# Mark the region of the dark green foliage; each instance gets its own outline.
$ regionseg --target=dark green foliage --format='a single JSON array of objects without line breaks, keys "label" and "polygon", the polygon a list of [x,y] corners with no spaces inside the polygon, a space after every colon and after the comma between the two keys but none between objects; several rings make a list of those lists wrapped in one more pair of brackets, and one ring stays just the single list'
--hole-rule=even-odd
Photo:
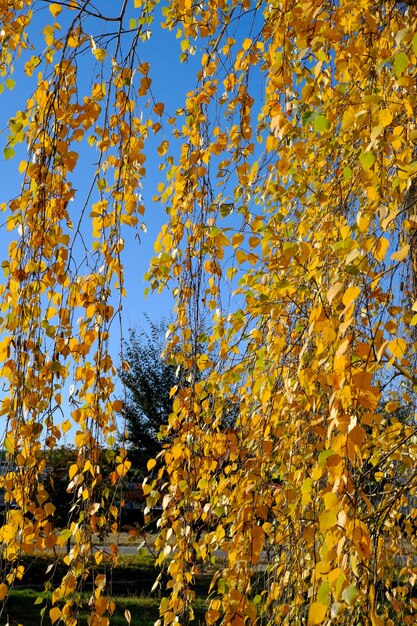
[{"label": "dark green foliage", "polygon": [[176,370],[176,365],[167,363],[161,356],[164,348],[166,325],[162,322],[158,323],[150,321],[148,333],[144,330],[130,330],[130,337],[126,345],[124,359],[129,365],[129,370],[121,368],[119,375],[125,388],[126,398],[124,404],[124,414],[129,442],[131,446],[131,457],[136,468],[146,473],[146,462],[160,451],[161,445],[157,437],[161,425],[167,422],[172,409],[171,388],[177,383]]}]

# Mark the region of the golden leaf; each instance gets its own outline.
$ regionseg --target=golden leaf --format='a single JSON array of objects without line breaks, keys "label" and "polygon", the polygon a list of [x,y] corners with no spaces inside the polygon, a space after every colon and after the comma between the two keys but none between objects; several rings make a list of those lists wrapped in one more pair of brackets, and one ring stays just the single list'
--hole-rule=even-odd
[{"label": "golden leaf", "polygon": [[329,529],[336,525],[337,521],[337,511],[333,509],[327,510],[319,514],[319,519],[320,531],[324,532]]},{"label": "golden leaf", "polygon": [[402,247],[402,248],[391,255],[391,259],[397,261],[403,261],[408,257],[410,249],[410,245],[406,243],[406,245]]},{"label": "golden leaf", "polygon": [[399,360],[401,360],[403,356],[404,352],[406,348],[406,343],[405,339],[401,338],[395,338],[388,343],[388,348],[392,355]]},{"label": "golden leaf", "polygon": [[0,583],[0,601],[5,600],[3,599],[7,596],[8,592],[9,589],[7,585],[3,583]]},{"label": "golden leaf", "polygon": [[376,245],[373,251],[375,258],[379,261],[383,261],[385,258],[386,253],[389,246],[390,245],[389,240],[384,237],[381,237],[377,239]]},{"label": "golden leaf", "polygon": [[324,604],[320,602],[314,602],[309,606],[308,622],[308,626],[315,626],[321,624],[324,620],[326,616],[328,607]]},{"label": "golden leaf", "polygon": [[342,299],[343,303],[346,307],[353,303],[356,300],[360,293],[360,288],[355,286],[352,286],[347,289],[343,295]]},{"label": "golden leaf", "polygon": [[57,607],[52,607],[54,608],[50,609],[49,613],[52,624],[53,624],[61,618],[61,609]]},{"label": "golden leaf", "polygon": [[147,462],[147,469],[149,472],[155,467],[156,463],[157,463],[155,459],[149,459]]},{"label": "golden leaf", "polygon": [[50,4],[49,5],[49,10],[53,17],[56,18],[62,11],[62,7],[60,4],[56,3],[52,3]]},{"label": "golden leaf", "polygon": [[327,293],[327,298],[330,305],[331,303],[336,296],[340,291],[344,285],[340,282],[338,282],[331,286]]},{"label": "golden leaf", "polygon": [[393,117],[391,110],[387,109],[382,109],[382,110],[378,112],[378,118],[381,125],[385,127],[389,126],[392,123]]},{"label": "golden leaf", "polygon": [[96,48],[92,50],[92,52],[94,56],[99,62],[103,62],[106,57],[106,53],[107,54],[105,50],[101,48]]}]

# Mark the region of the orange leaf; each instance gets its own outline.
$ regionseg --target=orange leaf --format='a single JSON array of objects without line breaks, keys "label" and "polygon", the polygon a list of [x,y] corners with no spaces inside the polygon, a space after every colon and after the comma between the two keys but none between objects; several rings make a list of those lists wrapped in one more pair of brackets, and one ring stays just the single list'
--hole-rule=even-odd
[{"label": "orange leaf", "polygon": [[57,607],[53,607],[49,612],[52,624],[56,622],[61,616],[61,609],[60,609]]},{"label": "orange leaf", "polygon": [[2,601],[7,595],[8,591],[8,587],[5,583],[1,583],[0,586],[0,601]]}]

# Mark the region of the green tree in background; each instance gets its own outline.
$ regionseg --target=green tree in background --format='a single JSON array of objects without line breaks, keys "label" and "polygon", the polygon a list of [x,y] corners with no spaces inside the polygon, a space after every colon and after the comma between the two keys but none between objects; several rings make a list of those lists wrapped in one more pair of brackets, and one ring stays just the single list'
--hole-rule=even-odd
[{"label": "green tree in background", "polygon": [[146,471],[147,460],[154,457],[160,450],[161,444],[157,437],[161,425],[167,422],[172,409],[171,389],[177,382],[176,365],[168,363],[162,356],[165,340],[166,323],[149,321],[149,329],[131,329],[124,356],[127,366],[121,368],[119,374],[125,390],[124,414],[127,434],[131,449],[130,455],[135,467],[141,471]]}]

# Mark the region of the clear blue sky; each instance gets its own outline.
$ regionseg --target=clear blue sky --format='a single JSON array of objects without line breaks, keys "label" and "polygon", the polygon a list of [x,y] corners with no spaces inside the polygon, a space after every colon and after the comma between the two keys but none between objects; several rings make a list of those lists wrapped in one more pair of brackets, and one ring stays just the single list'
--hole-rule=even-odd
[{"label": "clear blue sky", "polygon": [[[172,309],[173,301],[168,290],[163,295],[151,294],[144,298],[144,276],[153,254],[153,244],[161,226],[166,220],[165,211],[161,205],[152,201],[152,197],[157,194],[157,184],[165,178],[165,173],[158,170],[156,148],[164,137],[160,133],[148,143],[146,167],[147,175],[143,182],[142,194],[147,212],[143,219],[147,232],[138,228],[140,239],[132,228],[124,227],[125,249],[123,255],[125,270],[125,284],[127,293],[123,306],[122,318],[125,334],[128,328],[143,323],[143,313],[156,320],[169,315]],[[152,91],[156,99],[165,103],[165,111],[170,115],[175,115],[175,111],[184,105],[184,94],[195,86],[198,59],[191,56],[189,62],[181,64],[179,58],[181,52],[180,43],[173,32],[161,29],[156,20],[153,33],[148,41],[140,43],[139,54],[142,61],[149,62],[151,67]],[[19,193],[20,179],[17,170],[20,159],[26,158],[24,145],[17,149],[16,157],[8,161],[3,160],[2,153],[7,141],[7,120],[23,107],[36,84],[37,69],[30,81],[23,73],[22,69],[30,54],[24,54],[15,64],[15,75],[16,84],[12,92],[7,89],[0,95],[1,112],[0,135],[0,202],[5,202]],[[45,47],[42,31],[45,25],[54,23],[46,3],[39,2],[30,36],[36,47]],[[80,74],[86,85],[80,84],[80,91],[89,91],[95,62],[93,56],[87,52],[85,68],[80,64]],[[88,183],[83,167],[75,169],[74,186],[79,191],[74,203],[83,202]],[[102,0],[96,4],[104,14],[116,16],[122,3]],[[13,234],[0,228],[0,255],[2,260],[7,257],[7,246]],[[112,355],[117,361],[119,346],[118,330],[115,324],[112,345]],[[80,156],[80,161],[90,162],[93,173],[94,151],[86,149]],[[109,25],[95,20],[95,33],[108,29]],[[133,0],[129,0],[129,17],[137,17],[139,12],[133,8]],[[64,13],[56,18],[65,27]],[[85,30],[89,34],[89,27],[86,23]]]},{"label": "clear blue sky", "polygon": [[[145,300],[144,293],[146,284],[143,278],[153,254],[153,245],[161,226],[166,220],[165,208],[151,200],[157,193],[157,184],[165,179],[165,172],[159,172],[156,149],[164,137],[160,133],[148,144],[146,167],[147,172],[142,191],[146,212],[143,221],[146,226],[146,233],[139,228],[140,242],[134,230],[124,226],[125,247],[122,258],[125,268],[125,286],[127,294],[123,302],[122,320],[123,336],[128,337],[128,328],[147,324],[143,314],[156,321],[169,317],[173,306],[170,289],[161,294],[150,294]],[[139,53],[141,60],[151,65],[152,91],[156,101],[165,102],[165,112],[174,116],[176,110],[184,105],[185,94],[195,86],[199,59],[191,57],[188,63],[180,63],[180,42],[173,32],[161,29],[156,20],[153,33],[149,40],[140,44]],[[16,84],[11,92],[6,88],[0,96],[1,113],[0,130],[0,203],[6,202],[18,194],[21,182],[18,172],[19,161],[26,158],[26,147],[22,144],[16,147],[16,156],[7,162],[3,157],[3,150],[7,143],[8,130],[6,121],[22,108],[36,86],[37,67],[31,80],[24,75],[23,66],[33,52],[27,52],[16,62],[14,77]],[[73,175],[74,186],[78,191],[74,204],[74,209],[84,201],[89,182],[85,167],[91,164],[90,172],[94,173],[95,150],[81,148],[79,164]],[[36,2],[37,9],[30,35],[38,54],[38,46],[42,50],[46,47],[42,33],[44,26],[54,23],[46,2]],[[91,93],[92,72],[97,70],[97,64],[91,52],[87,48],[85,65],[80,62],[80,92]],[[8,256],[7,250],[9,242],[18,234],[8,232],[4,226],[6,215],[0,216],[0,262]],[[117,320],[113,323],[110,350],[115,363],[119,365],[120,341],[120,328]],[[104,14],[117,15],[121,2],[102,0],[96,4]],[[100,34],[100,29],[108,29],[110,25],[97,21],[93,35]],[[129,17],[137,17],[138,13],[133,6],[133,0],[129,0]],[[56,20],[62,24],[64,31],[66,21],[61,13]],[[90,34],[87,22],[84,30]],[[71,433],[65,439],[71,441]],[[68,410],[64,402],[63,411]],[[91,227],[87,223],[86,232]]]}]

